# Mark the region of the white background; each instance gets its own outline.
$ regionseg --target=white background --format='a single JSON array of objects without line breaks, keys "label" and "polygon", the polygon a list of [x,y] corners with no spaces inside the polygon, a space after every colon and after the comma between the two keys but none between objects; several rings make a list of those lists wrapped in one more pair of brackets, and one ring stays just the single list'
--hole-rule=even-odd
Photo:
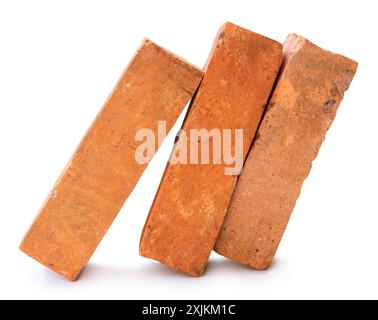
[{"label": "white background", "polygon": [[[377,166],[378,108],[376,95],[377,89],[378,30],[376,1],[203,1],[15,1],[0,0],[0,298],[115,298],[138,299],[223,298],[227,299],[286,298],[378,298],[378,245]],[[205,62],[217,30],[227,20],[282,42],[290,32],[301,34],[324,48],[341,53],[360,62],[359,69],[303,189],[272,268],[267,271],[255,271],[212,254],[206,274],[200,278],[192,278],[172,271],[153,261],[138,256],[139,237],[172,144],[172,136],[165,142],[77,282],[71,283],[43,267],[18,250],[19,243],[52,186],[137,47],[145,36],[201,67]],[[178,122],[173,134],[180,128]]]}]

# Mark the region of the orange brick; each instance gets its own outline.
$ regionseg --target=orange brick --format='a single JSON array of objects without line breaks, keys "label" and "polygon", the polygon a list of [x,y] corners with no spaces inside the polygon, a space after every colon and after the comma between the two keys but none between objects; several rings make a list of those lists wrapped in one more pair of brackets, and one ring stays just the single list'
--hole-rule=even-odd
[{"label": "orange brick", "polygon": [[304,181],[309,173],[312,162],[315,158],[329,128],[333,121],[340,103],[357,69],[357,63],[345,57],[325,51],[299,36],[290,35],[284,44],[284,66],[244,167],[233,195],[231,203],[216,244],[215,251],[234,260],[258,269],[266,269],[271,263],[280,242]]},{"label": "orange brick", "polygon": [[135,133],[142,128],[151,128],[157,136],[157,121],[166,120],[167,130],[171,128],[186,104],[191,99],[203,76],[202,71],[148,40],[145,40],[122,75],[118,83],[80,144],[49,195],[33,224],[21,244],[21,250],[46,266],[70,280],[76,279],[78,275],[93,253],[147,166],[138,164],[135,159],[135,151],[138,144],[135,140]]},{"label": "orange brick", "polygon": [[[159,261],[172,268],[194,276],[203,274],[209,255],[213,248],[238,177],[224,174],[225,165],[211,164],[168,164],[141,237],[140,254]],[[219,31],[205,69],[205,75],[182,128],[188,134],[191,129],[208,129],[238,128],[244,130],[244,155],[247,153],[257,128],[282,60],[282,47],[279,43],[227,22]]]}]

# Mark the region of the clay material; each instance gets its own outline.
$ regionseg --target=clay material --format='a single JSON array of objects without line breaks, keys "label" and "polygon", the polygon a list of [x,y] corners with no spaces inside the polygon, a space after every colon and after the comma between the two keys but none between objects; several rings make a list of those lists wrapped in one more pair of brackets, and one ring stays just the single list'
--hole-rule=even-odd
[{"label": "clay material", "polygon": [[142,44],[125,71],[108,99],[53,188],[36,219],[22,242],[20,249],[41,263],[70,280],[74,280],[95,250],[147,166],[138,164],[135,159],[136,148],[141,142],[135,142],[135,135],[138,129],[147,128],[154,130],[156,137],[158,120],[166,120],[167,131],[171,128],[181,112],[196,90],[203,76],[203,72],[176,56],[146,39]]},{"label": "clay material", "polygon": [[309,173],[312,162],[315,158],[329,128],[333,121],[340,103],[357,69],[357,63],[345,57],[324,50],[297,35],[290,35],[284,45],[284,65],[275,89],[262,121],[233,195],[231,202],[214,250],[222,255],[257,269],[266,269],[271,263],[283,235],[290,216],[300,192],[302,184]]},{"label": "clay material", "polygon": [[[225,164],[215,164],[211,161],[210,164],[168,164],[141,237],[140,254],[159,261],[171,268],[184,272],[192,276],[199,276],[203,274],[209,255],[213,248],[237,180],[237,176],[225,175]],[[234,129],[244,129],[244,156],[248,152],[279,69],[282,59],[282,45],[274,41],[230,23],[226,23],[219,31],[205,69],[205,75],[182,128],[188,134],[191,129],[204,129],[208,130],[225,128]]]}]

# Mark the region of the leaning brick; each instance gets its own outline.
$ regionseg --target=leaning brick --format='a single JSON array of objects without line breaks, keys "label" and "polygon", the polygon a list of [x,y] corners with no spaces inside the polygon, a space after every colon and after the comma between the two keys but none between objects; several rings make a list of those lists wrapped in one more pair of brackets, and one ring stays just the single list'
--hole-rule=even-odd
[{"label": "leaning brick", "polygon": [[234,192],[231,203],[216,244],[215,251],[231,259],[258,269],[266,269],[270,265],[278,247],[295,204],[301,190],[302,185],[310,170],[312,161],[316,158],[319,149],[333,121],[340,103],[357,69],[357,63],[345,57],[323,50],[300,36],[290,35],[284,45],[284,66],[246,161],[245,166]]},{"label": "leaning brick", "polygon": [[[159,261],[171,268],[181,271],[193,276],[199,276],[203,274],[209,255],[213,248],[237,180],[237,176],[225,175],[225,163],[215,165],[211,160],[209,164],[168,164],[143,231],[140,246],[140,254]],[[282,60],[282,45],[274,41],[227,22],[219,31],[205,69],[205,75],[182,128],[188,136],[191,129],[244,129],[244,155],[246,155],[256,131]],[[232,150],[236,149],[233,143]]]},{"label": "leaning brick", "polygon": [[153,129],[157,137],[157,124],[159,120],[166,120],[167,129],[171,128],[186,104],[191,99],[203,76],[202,71],[148,40],[145,40],[122,75],[116,86],[56,183],[21,245],[21,250],[46,266],[70,280],[76,279],[78,275],[93,253],[141,176],[146,166],[136,163],[135,156],[138,142],[134,141],[137,130],[144,128]]}]

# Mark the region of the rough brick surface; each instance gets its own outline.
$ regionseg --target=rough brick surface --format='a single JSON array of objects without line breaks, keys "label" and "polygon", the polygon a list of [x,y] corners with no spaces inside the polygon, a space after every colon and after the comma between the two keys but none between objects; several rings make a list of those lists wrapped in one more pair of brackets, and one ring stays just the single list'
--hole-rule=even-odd
[{"label": "rough brick surface", "polygon": [[290,35],[284,44],[284,66],[246,162],[233,195],[231,203],[216,244],[215,251],[234,260],[258,269],[265,269],[270,265],[277,249],[301,189],[302,184],[310,171],[311,163],[315,158],[327,131],[331,125],[339,105],[356,71],[357,66],[355,62],[344,57],[321,49],[303,38],[295,35]]},{"label": "rough brick surface", "polygon": [[[224,174],[224,165],[211,164],[168,164],[141,237],[140,255],[157,260],[170,267],[193,276],[198,276],[203,274],[209,255],[213,248],[238,177]],[[244,153],[247,153],[257,128],[282,60],[282,45],[274,41],[239,27],[227,22],[219,31],[205,69],[205,75],[182,128],[188,135],[190,129],[206,129],[239,128],[244,129]]]},{"label": "rough brick surface", "polygon": [[139,179],[146,166],[138,164],[135,159],[135,149],[140,142],[135,142],[135,133],[142,128],[151,128],[157,136],[157,121],[167,120],[167,131],[171,128],[179,115],[196,90],[203,76],[203,72],[148,40],[145,40],[128,66],[97,117],[53,188],[36,219],[21,244],[21,250],[53,270],[71,280],[75,279],[94,251]]}]

